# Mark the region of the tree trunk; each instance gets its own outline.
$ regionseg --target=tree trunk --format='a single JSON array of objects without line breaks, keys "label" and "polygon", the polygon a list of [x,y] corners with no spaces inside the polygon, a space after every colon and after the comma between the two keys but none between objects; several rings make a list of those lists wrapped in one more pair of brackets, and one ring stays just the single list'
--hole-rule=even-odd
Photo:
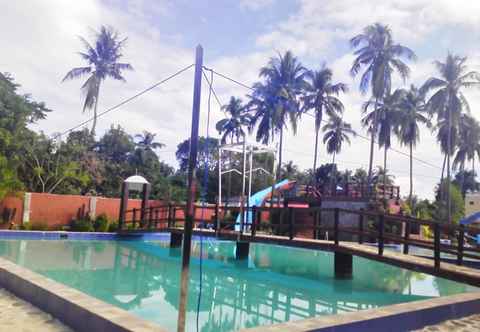
[{"label": "tree trunk", "polygon": [[386,145],[385,144],[384,151],[384,161],[383,166],[384,170],[383,183],[383,196],[384,200],[386,200],[386,196],[387,180],[387,153],[388,149]]},{"label": "tree trunk", "polygon": [[96,127],[97,123],[97,112],[99,96],[100,86],[100,81],[98,84],[95,101],[94,110],[94,114],[92,126],[91,131],[91,135],[94,136],[95,136]]},{"label": "tree trunk", "polygon": [[451,180],[451,175],[450,158],[452,150],[452,140],[451,142],[452,137],[451,114],[449,105],[449,101],[448,94],[447,95],[447,116],[448,130],[448,134],[447,141],[448,139],[447,156],[447,222],[451,224],[451,196],[450,192]]},{"label": "tree trunk", "polygon": [[411,141],[409,145],[410,159],[409,157],[410,167],[410,179],[409,198],[409,204],[411,209],[412,207],[413,188],[413,142]]},{"label": "tree trunk", "polygon": [[370,187],[372,178],[373,162],[374,154],[375,138],[377,129],[378,115],[377,108],[378,98],[375,99],[374,110],[375,112],[374,117],[374,121],[371,135],[370,150],[369,164],[368,175],[368,180],[369,192],[371,191]]},{"label": "tree trunk", "polygon": [[[282,167],[282,162],[283,154],[282,156],[283,148],[283,126],[280,130],[280,135],[279,154],[279,161],[277,169],[277,179],[281,179],[282,175],[281,173]],[[278,191],[277,196],[277,206],[280,207],[280,194]]]},{"label": "tree trunk", "polygon": [[316,128],[315,141],[314,159],[313,166],[314,181],[315,185],[315,187],[318,183],[316,176],[315,176],[317,164],[318,148],[319,128]]},{"label": "tree trunk", "polygon": [[[227,202],[226,206],[228,206],[231,199],[232,180],[232,175],[231,168],[228,176],[227,193]],[[231,151],[228,151],[229,155],[229,160],[230,168],[232,165],[232,155]],[[231,144],[235,143],[234,142],[234,136],[232,132],[231,139]]]},{"label": "tree trunk", "polygon": [[445,154],[443,163],[442,168],[440,183],[440,187],[439,194],[440,201],[442,201],[445,193],[444,194],[445,189],[443,185],[444,177],[444,173],[446,165],[446,161],[447,155]]}]

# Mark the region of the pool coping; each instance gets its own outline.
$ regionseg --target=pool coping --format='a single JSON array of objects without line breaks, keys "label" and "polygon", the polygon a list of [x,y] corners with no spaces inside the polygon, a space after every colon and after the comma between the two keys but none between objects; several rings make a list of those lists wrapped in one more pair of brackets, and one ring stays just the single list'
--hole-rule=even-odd
[{"label": "pool coping", "polygon": [[77,290],[47,278],[0,257],[0,286],[11,292],[16,296],[34,305],[58,319],[76,331],[85,332],[97,331],[118,332],[144,332],[151,331],[166,332],[166,330],[153,323],[138,317],[122,309],[97,299]]}]

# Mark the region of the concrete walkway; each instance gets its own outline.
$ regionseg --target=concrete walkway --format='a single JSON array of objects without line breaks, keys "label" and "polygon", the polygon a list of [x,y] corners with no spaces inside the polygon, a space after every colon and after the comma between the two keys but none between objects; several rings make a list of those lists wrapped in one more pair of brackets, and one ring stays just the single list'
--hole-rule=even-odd
[{"label": "concrete walkway", "polygon": [[416,331],[419,332],[462,332],[473,332],[480,331],[480,314],[470,316],[460,319],[446,321],[440,324],[425,327],[424,329]]},{"label": "concrete walkway", "polygon": [[22,332],[72,332],[72,330],[53,317],[49,314],[42,311],[38,308],[29,303],[22,300],[16,297],[4,289],[0,289],[0,331],[11,332],[15,331]]}]

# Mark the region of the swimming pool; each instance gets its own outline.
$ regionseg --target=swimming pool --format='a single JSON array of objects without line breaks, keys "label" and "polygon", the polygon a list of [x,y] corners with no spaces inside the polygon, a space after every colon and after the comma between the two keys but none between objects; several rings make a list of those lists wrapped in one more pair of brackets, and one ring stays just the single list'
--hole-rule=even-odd
[{"label": "swimming pool", "polygon": [[[333,275],[333,255],[327,252],[252,243],[249,260],[237,261],[234,254],[235,243],[205,238],[203,248],[202,298],[199,317],[199,331],[233,331],[243,328],[353,311],[477,290],[470,286],[360,258],[354,257],[353,280],[336,280]],[[169,235],[152,240],[62,240],[0,239],[0,256],[45,276],[126,310],[140,317],[154,322],[170,331],[176,331],[177,309],[179,292],[181,249],[169,249]],[[192,245],[193,254],[187,314],[187,331],[196,331],[196,313],[199,288],[199,242],[197,238]]]}]

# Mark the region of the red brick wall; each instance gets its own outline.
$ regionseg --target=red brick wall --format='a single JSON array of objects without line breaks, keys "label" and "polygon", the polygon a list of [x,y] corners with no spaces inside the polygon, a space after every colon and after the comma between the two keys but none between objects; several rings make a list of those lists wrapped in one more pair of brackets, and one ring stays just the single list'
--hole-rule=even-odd
[{"label": "red brick wall", "polygon": [[[76,217],[79,209],[84,209],[85,213],[90,213],[90,202],[91,196],[69,195],[63,195],[40,193],[31,193],[30,216],[30,223],[43,223],[51,227],[64,225],[68,225],[72,219]],[[120,199],[114,198],[96,197],[96,215],[105,214],[112,220],[118,220],[120,204]],[[0,215],[5,208],[16,208],[17,210],[14,221],[18,225],[22,223],[23,215],[23,195],[20,197],[6,197],[0,203]],[[127,209],[141,208],[141,200],[137,199],[130,199],[128,203]],[[150,200],[149,203],[152,207],[163,203],[162,202]],[[0,225],[0,228],[7,228],[8,224]]]}]

